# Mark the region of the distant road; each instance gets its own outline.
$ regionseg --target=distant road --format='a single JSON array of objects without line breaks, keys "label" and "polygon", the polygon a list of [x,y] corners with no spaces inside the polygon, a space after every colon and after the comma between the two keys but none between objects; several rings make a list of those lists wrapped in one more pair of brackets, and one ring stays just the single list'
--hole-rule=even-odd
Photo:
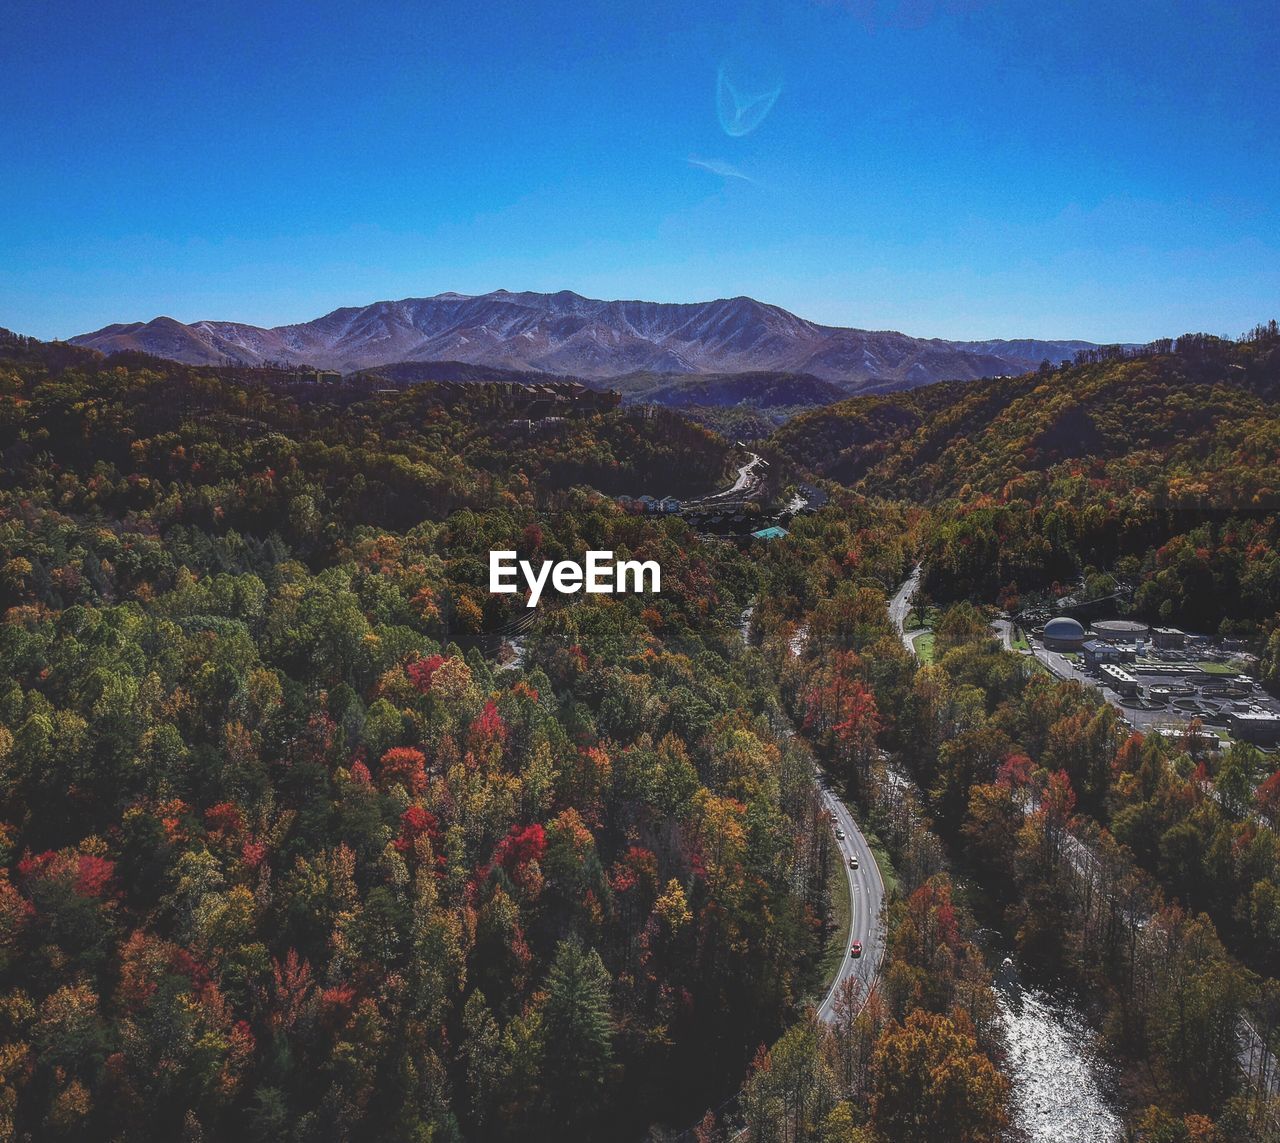
[{"label": "distant road", "polygon": [[1000,638],[1003,646],[1005,650],[1013,651],[1013,637],[1014,627],[1012,621],[1007,619],[999,618],[994,621],[992,625],[996,631]]},{"label": "distant road", "polygon": [[758,454],[749,453],[747,462],[739,468],[735,483],[721,495],[728,496],[743,490],[751,481],[756,468],[762,463],[762,459]]},{"label": "distant road", "polygon": [[761,480],[758,469],[767,464],[762,457],[753,452],[748,452],[746,461],[738,468],[735,482],[729,487],[695,500],[688,501],[682,506],[686,509],[713,508],[719,501],[735,501],[744,499],[756,490]]},{"label": "distant road", "polygon": [[916,632],[907,630],[906,625],[911,600],[918,586],[922,572],[922,565],[917,565],[909,576],[898,589],[889,602],[889,612],[890,618],[900,635],[907,650],[913,651],[913,638]]}]

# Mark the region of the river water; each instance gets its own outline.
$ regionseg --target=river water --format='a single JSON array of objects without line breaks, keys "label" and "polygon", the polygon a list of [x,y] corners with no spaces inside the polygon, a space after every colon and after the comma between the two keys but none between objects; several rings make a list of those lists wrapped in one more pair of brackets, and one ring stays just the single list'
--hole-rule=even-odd
[{"label": "river water", "polygon": [[[1083,1014],[1068,997],[1025,985],[1015,960],[998,932],[984,928],[978,935],[995,965],[994,989],[1007,1045],[1006,1070],[1012,1081],[1013,1120],[1022,1140],[1032,1143],[1116,1143],[1123,1138],[1123,1126],[1115,1108],[1112,1070],[1095,1047],[1097,1039]],[[806,624],[797,629],[791,640],[792,655],[801,654],[809,633]],[[747,643],[753,606],[742,614],[740,625],[743,642]],[[911,778],[891,768],[890,781],[911,785]]]},{"label": "river water", "polygon": [[[1015,960],[1006,955],[995,971],[995,991],[1007,1043],[1006,1069],[1013,1083],[1014,1121],[1031,1143],[1114,1143],[1124,1135],[1112,1092],[1114,1073],[1095,1047],[1097,1039],[1084,1016],[1069,997],[1024,985]],[[993,951],[1000,947],[994,938],[986,946]],[[988,929],[982,936],[996,938]]]}]

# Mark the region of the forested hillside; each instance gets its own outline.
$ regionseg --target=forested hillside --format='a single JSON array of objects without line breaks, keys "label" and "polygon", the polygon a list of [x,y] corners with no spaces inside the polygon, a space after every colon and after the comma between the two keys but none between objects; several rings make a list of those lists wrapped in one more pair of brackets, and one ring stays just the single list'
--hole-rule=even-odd
[{"label": "forested hillside", "polygon": [[[1040,374],[847,403],[780,429],[770,455],[853,481],[778,542],[743,547],[696,535],[680,518],[625,514],[610,494],[712,490],[733,470],[729,443],[671,412],[618,409],[532,424],[501,387],[302,385],[269,370],[200,368],[4,337],[0,357],[0,1124],[13,1139],[637,1139],[668,1129],[708,1142],[747,1126],[753,1138],[887,1143],[924,1137],[995,1143],[1014,1125],[1004,1037],[978,924],[1002,924],[1030,969],[1091,989],[1097,1022],[1126,1068],[1126,1106],[1141,1138],[1245,1138],[1263,1116],[1234,1072],[1233,1021],[1275,1012],[1272,991],[1279,871],[1264,760],[1241,748],[1210,765],[1189,746],[1126,737],[1108,706],[998,650],[968,603],[938,618],[933,667],[916,664],[889,620],[884,597],[923,553],[935,595],[1013,596],[1012,582],[1133,575],[1140,609],[1216,588],[1186,578],[1186,546],[1222,584],[1212,617],[1257,634],[1276,611],[1274,516],[1276,335],[1267,329],[1240,345],[1204,341]],[[873,992],[847,979],[826,1022],[811,1007],[847,951],[835,904],[842,873],[814,776],[815,761],[877,838],[886,880],[885,961]],[[522,600],[488,593],[487,553],[501,547],[538,561],[602,549],[662,563],[660,595],[546,596],[514,662],[494,652]],[[1097,878],[1081,879],[1075,845],[1095,847]]]},{"label": "forested hillside", "polygon": [[[738,1084],[754,1047],[779,1033],[813,984],[826,926],[826,864],[808,763],[771,729],[772,683],[745,660],[737,618],[755,591],[755,571],[733,546],[699,543],[680,521],[628,517],[598,491],[715,487],[726,467],[726,445],[674,416],[614,413],[532,429],[479,402],[449,407],[430,386],[342,404],[204,370],[7,340],[0,351],[0,1007],[0,1120],[7,1138],[359,1139],[637,1138],[652,1121],[686,1122]],[[531,559],[600,548],[662,561],[660,596],[594,596],[546,606],[520,666],[501,670],[484,653],[512,603],[487,593],[487,550],[510,546]]]},{"label": "forested hillside", "polygon": [[[771,442],[792,460],[868,493],[906,499],[933,509],[923,550],[930,592],[943,599],[977,598],[1015,603],[1022,594],[1068,589],[1085,575],[1099,595],[1118,579],[1133,588],[1133,609],[1147,618],[1246,636],[1264,645],[1280,612],[1280,404],[1280,337],[1273,322],[1235,343],[1197,335],[1127,353],[1094,353],[1073,366],[961,385],[941,385],[889,396],[858,398],[800,416],[777,431]],[[1277,670],[1274,646],[1269,669]]]}]

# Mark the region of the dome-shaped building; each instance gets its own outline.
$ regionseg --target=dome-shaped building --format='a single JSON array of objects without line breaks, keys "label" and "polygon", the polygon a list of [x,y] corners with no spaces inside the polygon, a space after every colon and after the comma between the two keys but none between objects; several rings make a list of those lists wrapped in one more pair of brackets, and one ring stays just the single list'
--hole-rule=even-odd
[{"label": "dome-shaped building", "polygon": [[1043,632],[1043,642],[1046,648],[1059,651],[1079,650],[1085,641],[1085,630],[1079,622],[1070,617],[1060,616],[1052,619],[1045,625]]}]

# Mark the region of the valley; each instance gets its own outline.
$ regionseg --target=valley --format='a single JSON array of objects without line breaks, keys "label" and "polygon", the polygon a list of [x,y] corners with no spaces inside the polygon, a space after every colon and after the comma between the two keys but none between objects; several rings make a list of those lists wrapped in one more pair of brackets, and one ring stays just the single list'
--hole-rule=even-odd
[{"label": "valley", "polygon": [[[1267,490],[1276,343],[1266,328],[1237,343],[1172,345],[1015,377],[851,399],[800,415],[748,449],[647,401],[632,405],[566,381],[306,382],[271,369],[191,365],[8,337],[3,341],[5,459],[18,494],[6,496],[3,746],[26,761],[8,770],[13,972],[94,991],[104,1043],[123,1044],[136,1020],[174,1018],[121,992],[115,975],[149,947],[152,978],[227,1046],[215,1060],[224,1093],[192,1110],[182,1086],[150,1078],[157,1124],[265,1122],[247,1075],[268,1075],[296,1122],[336,1102],[371,1131],[391,1130],[384,1108],[481,1137],[597,1137],[606,1123],[679,1132],[695,1121],[764,1140],[783,1122],[802,1140],[844,1121],[874,1140],[907,1138],[922,1115],[943,1138],[961,1116],[970,1140],[1116,1138],[1135,1123],[1220,1121],[1271,1131],[1274,947],[1263,903],[1280,877],[1280,845],[1271,831],[1274,755],[1241,746],[1202,756],[1194,739],[1131,732],[1093,689],[1034,669],[997,611],[1043,615],[1094,597],[1167,625],[1204,621],[1203,575],[1227,576],[1216,599],[1222,637],[1254,649],[1262,682],[1274,680],[1271,513],[1232,511]],[[549,589],[550,574],[586,551],[661,568],[661,590],[632,595]],[[544,590],[492,591],[492,552],[543,570]],[[408,1067],[435,1075],[433,1103],[374,1100]],[[787,523],[769,539],[705,526],[747,506]],[[1183,471],[1217,474],[1214,505],[1170,511]],[[354,1075],[334,1063],[363,1032],[356,1013],[385,1030],[363,1046],[377,1067]],[[126,1114],[95,1056],[74,1063],[111,1115]],[[1179,452],[1165,418],[1195,402],[1202,441]],[[278,980],[294,979],[307,1021],[280,1025]],[[1165,476],[1151,505],[1137,497],[1150,452],[1163,446]],[[39,1088],[14,1086],[23,1123],[44,1121]],[[216,983],[216,994],[172,960],[183,948]],[[950,1095],[929,1086],[953,1065],[970,1077]],[[61,926],[75,908],[94,943],[76,944]],[[919,1042],[946,1062],[917,1070],[908,1047]],[[626,489],[681,490],[645,509]],[[218,872],[204,887],[182,888],[196,861]],[[290,1060],[324,1060],[322,1088]],[[225,664],[186,690],[197,659]],[[165,1066],[191,1076],[201,1059],[177,1054]]]},{"label": "valley", "polygon": [[4,210],[0,212],[0,1143],[1280,1143],[1280,323],[1279,6],[1272,0],[1047,4],[1026,0],[715,0],[634,4],[208,3],[21,1],[5,5],[0,54]]}]

